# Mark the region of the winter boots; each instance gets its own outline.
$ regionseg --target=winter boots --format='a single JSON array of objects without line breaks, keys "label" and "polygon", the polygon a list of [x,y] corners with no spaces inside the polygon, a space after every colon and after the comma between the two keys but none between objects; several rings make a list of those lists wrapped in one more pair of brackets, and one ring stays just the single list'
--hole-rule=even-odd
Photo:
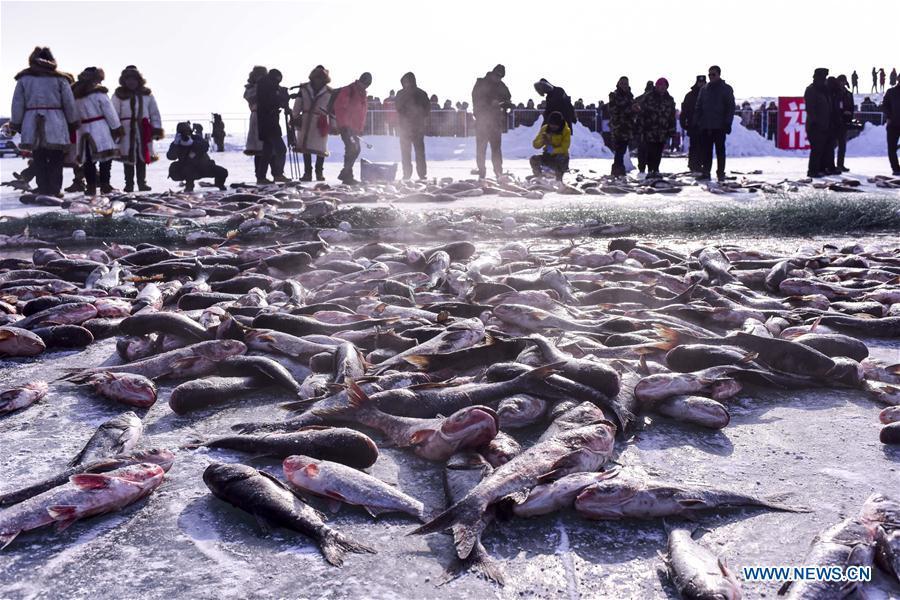
[{"label": "winter boots", "polygon": [[129,193],[134,191],[135,172],[137,174],[138,190],[141,191],[151,191],[152,188],[146,184],[146,164],[139,162],[135,164],[124,164],[125,186],[124,191]]}]

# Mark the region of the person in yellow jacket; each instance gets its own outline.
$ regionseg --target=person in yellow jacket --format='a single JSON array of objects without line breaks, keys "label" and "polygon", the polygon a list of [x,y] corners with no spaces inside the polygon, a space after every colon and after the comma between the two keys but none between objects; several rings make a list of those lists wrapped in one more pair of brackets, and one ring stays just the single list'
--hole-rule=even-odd
[{"label": "person in yellow jacket", "polygon": [[568,171],[569,157],[569,149],[571,141],[571,130],[560,112],[552,112],[546,120],[533,142],[534,149],[543,149],[543,154],[535,155],[530,158],[530,162],[534,176],[541,176],[546,168],[553,172],[557,180],[561,180],[564,173]]}]

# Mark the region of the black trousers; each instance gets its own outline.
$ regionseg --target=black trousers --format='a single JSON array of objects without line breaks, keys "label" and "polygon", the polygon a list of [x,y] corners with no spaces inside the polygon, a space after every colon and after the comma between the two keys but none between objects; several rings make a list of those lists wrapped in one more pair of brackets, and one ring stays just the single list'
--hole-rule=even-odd
[{"label": "black trousers", "polygon": [[490,145],[491,153],[491,158],[494,174],[498,177],[502,175],[503,169],[502,165],[503,161],[501,146],[501,129],[498,125],[486,124],[479,127],[476,120],[476,166],[480,177],[486,176],[486,154],[488,145]]},{"label": "black trousers", "polygon": [[898,141],[900,141],[900,125],[895,125],[887,128],[887,152],[891,167],[894,173],[900,172],[900,163],[898,163]]},{"label": "black trousers", "polygon": [[623,176],[627,173],[624,164],[624,157],[628,149],[629,140],[624,138],[613,138],[612,142],[613,144],[614,158],[611,173],[612,176]]},{"label": "black trousers", "polygon": [[255,156],[254,162],[257,179],[265,179],[267,170],[270,169],[273,177],[283,176],[287,150],[279,129],[266,136],[261,136],[262,148],[261,153]]},{"label": "black trousers", "polygon": [[60,193],[62,187],[63,175],[64,151],[60,150],[53,150],[42,148],[33,150],[32,157],[38,193],[45,195],[55,195]]},{"label": "black trousers", "polygon": [[341,176],[346,177],[352,176],[353,167],[361,151],[359,137],[353,133],[349,129],[343,128],[340,133],[341,139],[344,145],[345,150],[344,161],[344,167]]},{"label": "black trousers", "polygon": [[823,166],[825,162],[825,157],[828,147],[828,132],[823,130],[807,130],[807,137],[810,147],[808,165],[808,176],[813,176],[823,173]]},{"label": "black trousers", "polygon": [[[313,166],[312,155],[309,153],[304,153],[303,155],[305,175],[311,175],[313,171]],[[324,163],[325,157],[321,155],[316,155],[315,166],[315,170],[317,174],[322,174],[324,167]]]},{"label": "black trousers", "polygon": [[837,146],[837,168],[842,169],[844,168],[847,142],[847,128],[842,128],[837,131],[836,148]]},{"label": "black trousers", "polygon": [[726,156],[725,143],[726,135],[725,130],[719,129],[713,130],[701,130],[699,137],[700,152],[699,156],[701,171],[705,177],[710,177],[712,166],[713,150],[715,147],[715,152],[717,164],[716,174],[720,177],[724,177],[725,173]]},{"label": "black trousers", "polygon": [[404,179],[409,179],[412,174],[412,152],[415,151],[416,167],[416,173],[420,179],[424,179],[427,175],[427,171],[424,136],[424,132],[418,131],[407,131],[401,126],[399,138],[403,176]]},{"label": "black trousers", "polygon": [[135,178],[135,172],[137,175],[137,180],[139,184],[146,184],[146,164],[142,162],[137,162],[133,164],[124,163],[124,173],[126,185],[133,186]]},{"label": "black trousers", "polygon": [[641,174],[646,170],[647,166],[647,143],[639,139],[637,153],[638,169]]},{"label": "black trousers", "polygon": [[690,141],[688,153],[688,169],[692,172],[702,172],[702,162],[700,158],[701,150],[701,146],[699,132],[695,131],[687,132]]},{"label": "black trousers", "polygon": [[569,156],[565,154],[554,154],[545,153],[538,155],[533,155],[530,159],[530,165],[535,176],[541,176],[545,167],[552,170],[557,180],[561,180],[564,173],[568,171],[569,160]]},{"label": "black trousers", "polygon": [[822,156],[822,162],[821,171],[828,173],[832,172],[836,170],[835,161],[835,152],[837,145],[837,133],[834,129],[830,129],[827,134],[825,145],[825,149]]},{"label": "black trousers", "polygon": [[[96,189],[98,182],[98,177],[97,164],[93,161],[86,161],[83,165],[84,176],[86,183],[88,189]],[[99,184],[102,186],[108,186],[110,182],[111,170],[111,160],[99,162]]]},{"label": "black trousers", "polygon": [[646,142],[646,165],[649,173],[658,173],[663,153],[666,143],[664,142]]}]

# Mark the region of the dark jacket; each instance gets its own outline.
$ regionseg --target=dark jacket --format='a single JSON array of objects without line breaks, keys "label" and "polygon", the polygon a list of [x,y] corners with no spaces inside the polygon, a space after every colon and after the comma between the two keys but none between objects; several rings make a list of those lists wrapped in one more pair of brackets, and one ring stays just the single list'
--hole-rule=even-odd
[{"label": "dark jacket", "polygon": [[570,98],[562,87],[555,86],[545,95],[545,108],[543,114],[543,119],[545,123],[553,112],[558,112],[563,115],[564,120],[569,126],[571,131],[574,132],[574,125],[577,120],[574,107]]},{"label": "dark jacket", "polygon": [[216,165],[208,155],[209,144],[202,136],[192,135],[189,143],[182,141],[180,136],[176,135],[167,152],[167,159],[174,161],[169,168],[169,177],[174,180],[193,180],[212,176],[211,168]]},{"label": "dark jacket", "polygon": [[723,130],[727,133],[731,132],[732,125],[736,107],[733,90],[724,80],[720,80],[708,83],[701,88],[698,94],[693,120],[693,127],[699,130]]},{"label": "dark jacket", "polygon": [[501,80],[495,81],[487,77],[477,79],[472,91],[473,107],[473,112],[476,122],[486,123],[497,126],[502,126],[505,120],[505,109],[503,105],[511,102],[511,95],[507,87]]},{"label": "dark jacket", "polygon": [[408,73],[400,80],[403,85],[409,84],[409,87],[404,87],[396,94],[394,102],[398,118],[398,123],[401,128],[412,133],[425,133],[427,121],[431,108],[431,104],[427,93],[418,87],[414,74]]},{"label": "dark jacket", "polygon": [[675,101],[667,92],[663,93],[653,91],[643,96],[640,115],[641,123],[641,133],[643,141],[653,143],[664,143],[675,134]]},{"label": "dark jacket", "polygon": [[820,132],[827,132],[832,122],[833,107],[830,94],[826,84],[823,80],[821,83],[814,82],[807,87],[804,94],[806,113],[806,128],[807,132],[813,131]]},{"label": "dark jacket", "polygon": [[895,86],[889,89],[885,94],[883,100],[883,105],[882,109],[886,119],[890,121],[890,127],[893,129],[900,129],[900,87]]},{"label": "dark jacket", "polygon": [[635,127],[635,113],[633,112],[634,98],[630,91],[623,91],[618,88],[610,93],[608,106],[609,114],[609,124],[612,137],[621,140],[630,140],[633,135]]},{"label": "dark jacket", "polygon": [[270,136],[282,136],[280,125],[282,109],[288,110],[289,97],[286,89],[282,87],[267,75],[257,83],[257,119],[258,129],[260,140]]},{"label": "dark jacket", "polygon": [[681,110],[679,120],[682,127],[685,131],[689,131],[693,129],[693,118],[695,111],[700,87],[694,87],[686,94],[681,105]]},{"label": "dark jacket", "polygon": [[838,131],[846,130],[853,119],[854,113],[854,99],[852,93],[841,85],[832,93],[832,105],[834,112],[832,117],[832,121]]}]

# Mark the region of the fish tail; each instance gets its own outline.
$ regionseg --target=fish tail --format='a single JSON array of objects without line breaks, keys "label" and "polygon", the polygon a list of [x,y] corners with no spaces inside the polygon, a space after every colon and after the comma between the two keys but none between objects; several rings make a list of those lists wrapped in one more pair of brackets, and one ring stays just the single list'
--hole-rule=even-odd
[{"label": "fish tail", "polygon": [[455,504],[427,523],[410,532],[410,535],[418,535],[437,532],[452,528],[458,556],[463,559],[468,557],[472,552],[475,545],[479,543],[481,534],[486,524],[484,520],[484,507],[476,497],[468,497]]},{"label": "fish tail", "polygon": [[319,398],[312,398],[308,399],[304,399],[287,402],[279,404],[278,407],[284,410],[295,412],[301,412],[305,410],[311,404],[317,401]]},{"label": "fish tail", "polygon": [[320,547],[324,557],[329,564],[339,567],[343,565],[344,557],[347,552],[362,554],[363,553],[377,553],[374,549],[368,546],[343,535],[335,530],[327,529],[324,533],[320,543]]},{"label": "fish tail", "polygon": [[471,571],[481,577],[500,586],[505,586],[505,575],[499,562],[490,557],[482,544],[479,541],[466,561],[455,557],[446,569],[441,578],[435,585],[439,587],[459,577],[467,571]]},{"label": "fish tail", "polygon": [[657,350],[667,351],[682,343],[682,334],[673,328],[657,325],[654,328],[663,340],[647,347]]},{"label": "fish tail", "polygon": [[541,381],[552,375],[557,373],[559,368],[565,364],[565,361],[561,361],[533,369],[518,376],[516,379],[522,383]]},{"label": "fish tail", "polygon": [[421,371],[425,371],[429,370],[432,361],[432,357],[425,355],[410,355],[402,357],[404,361],[415,367]]},{"label": "fish tail", "polygon": [[355,415],[368,411],[375,410],[375,406],[371,399],[357,383],[349,378],[346,378],[346,387],[349,405],[343,406],[338,406],[321,409],[311,409],[310,412],[317,416],[325,418],[349,418]]}]

